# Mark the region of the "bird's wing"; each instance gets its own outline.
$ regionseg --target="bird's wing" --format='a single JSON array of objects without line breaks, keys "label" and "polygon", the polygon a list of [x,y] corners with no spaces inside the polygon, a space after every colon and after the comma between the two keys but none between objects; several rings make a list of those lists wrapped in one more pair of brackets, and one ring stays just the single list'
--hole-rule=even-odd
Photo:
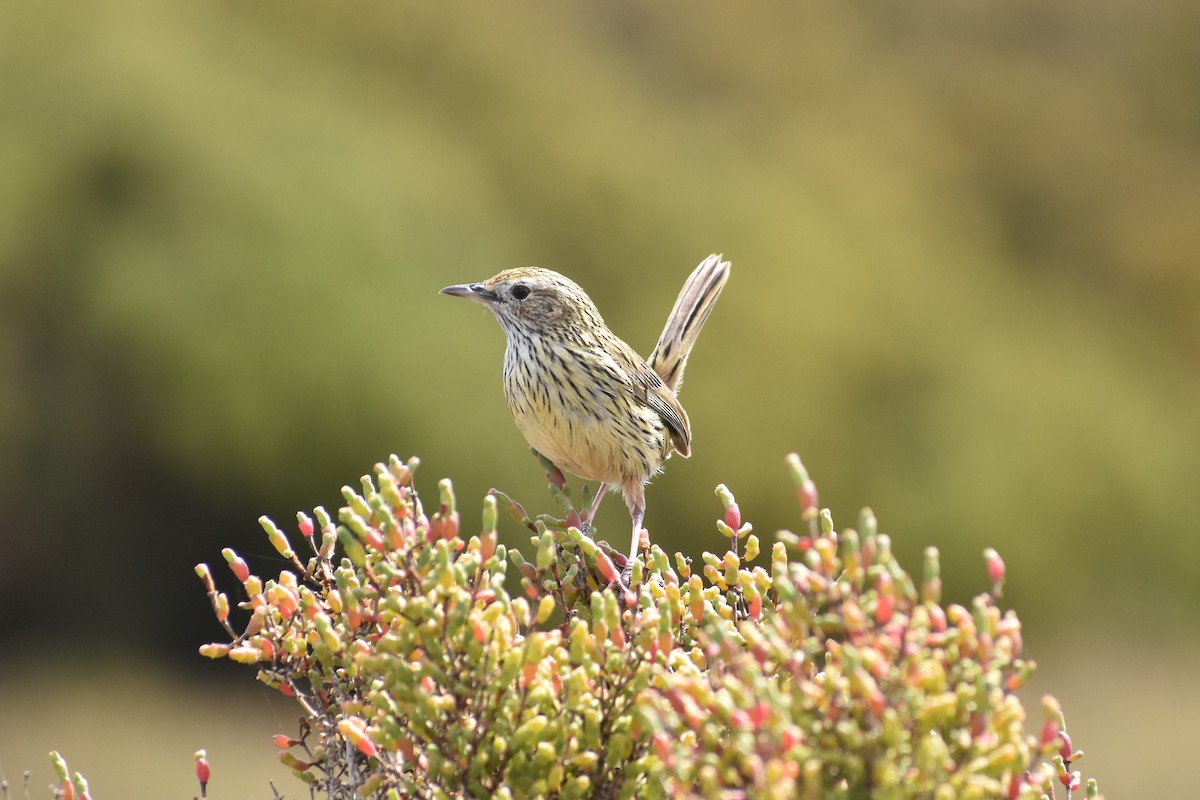
[{"label": "bird's wing", "polygon": [[660,386],[647,392],[646,402],[663,420],[670,432],[675,451],[685,458],[690,457],[690,425],[685,411],[672,390],[661,384],[658,374],[647,368],[647,372],[659,382]]},{"label": "bird's wing", "polygon": [[690,425],[686,412],[671,389],[665,385],[661,377],[642,360],[633,350],[626,345],[624,347],[614,346],[607,347],[609,354],[624,367],[632,382],[630,387],[636,399],[658,414],[668,429],[675,451],[684,457],[690,457]]}]

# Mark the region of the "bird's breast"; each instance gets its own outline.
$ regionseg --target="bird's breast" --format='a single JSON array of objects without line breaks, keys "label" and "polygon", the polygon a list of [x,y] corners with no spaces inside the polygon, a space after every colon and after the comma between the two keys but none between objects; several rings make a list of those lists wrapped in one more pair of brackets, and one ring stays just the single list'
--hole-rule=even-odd
[{"label": "bird's breast", "polygon": [[586,479],[623,484],[633,480],[646,481],[660,468],[668,452],[669,440],[662,418],[634,395],[632,380],[627,371],[601,348],[588,348],[536,339],[510,339],[505,358],[504,377],[505,394],[514,420],[529,444],[561,468]]}]

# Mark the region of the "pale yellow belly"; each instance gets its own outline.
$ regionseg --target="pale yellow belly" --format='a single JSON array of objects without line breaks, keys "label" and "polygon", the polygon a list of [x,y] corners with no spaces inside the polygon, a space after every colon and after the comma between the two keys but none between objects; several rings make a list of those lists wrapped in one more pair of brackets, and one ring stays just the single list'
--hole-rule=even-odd
[{"label": "pale yellow belly", "polygon": [[585,479],[619,485],[647,481],[660,469],[667,454],[668,438],[665,425],[657,413],[634,398],[627,386],[612,381],[596,380],[595,370],[589,371],[570,358],[553,361],[553,373],[543,370],[506,368],[505,391],[510,410],[519,429],[531,446],[562,469]]}]

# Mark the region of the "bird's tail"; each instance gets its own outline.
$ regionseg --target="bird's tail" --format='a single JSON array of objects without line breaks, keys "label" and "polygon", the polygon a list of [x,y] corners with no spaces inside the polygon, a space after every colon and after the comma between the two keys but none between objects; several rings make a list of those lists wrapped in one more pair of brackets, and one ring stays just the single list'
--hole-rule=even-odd
[{"label": "bird's tail", "polygon": [[668,318],[662,333],[648,360],[649,365],[672,391],[679,391],[688,357],[700,332],[727,280],[730,272],[730,263],[716,253],[704,260],[687,279]]}]

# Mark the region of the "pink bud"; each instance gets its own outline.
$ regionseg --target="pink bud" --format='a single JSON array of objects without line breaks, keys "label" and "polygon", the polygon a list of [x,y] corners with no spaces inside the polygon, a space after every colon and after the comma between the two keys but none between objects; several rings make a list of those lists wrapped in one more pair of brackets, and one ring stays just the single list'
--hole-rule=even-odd
[{"label": "pink bud", "polygon": [[381,552],[385,550],[383,535],[377,528],[369,528],[364,539],[364,544],[370,549],[377,552]]},{"label": "pink bud", "polygon": [[457,511],[453,511],[443,521],[441,535],[443,539],[448,540],[454,539],[458,535],[459,525],[459,515]]},{"label": "pink bud", "polygon": [[203,756],[199,756],[196,760],[196,775],[201,788],[201,797],[205,797],[207,784],[211,775],[211,770],[208,762]]},{"label": "pink bud", "polygon": [[733,501],[725,510],[725,523],[736,532],[740,529],[742,521],[740,509],[737,503]]},{"label": "pink bud", "polygon": [[1041,744],[1044,749],[1051,744],[1056,738],[1059,732],[1057,721],[1048,718],[1044,723],[1041,734]]},{"label": "pink bud", "polygon": [[939,605],[930,605],[929,610],[932,631],[943,632],[947,629],[947,621],[944,609]]},{"label": "pink bud", "polygon": [[351,717],[339,722],[337,726],[340,733],[365,756],[372,757],[377,756],[377,747],[366,732],[365,722],[361,718]]},{"label": "pink bud", "polygon": [[664,733],[657,733],[653,738],[653,746],[656,753],[663,762],[669,766],[672,762],[672,742],[671,737]]},{"label": "pink bud", "polygon": [[277,734],[273,736],[273,744],[278,748],[283,749],[287,749],[292,747],[299,743],[299,740],[287,736],[283,734]]},{"label": "pink bud", "polygon": [[277,584],[271,588],[268,599],[272,602],[280,614],[285,619],[291,619],[299,609],[299,597],[295,590]]},{"label": "pink bud", "polygon": [[604,579],[612,583],[616,582],[619,576],[611,558],[602,550],[597,552],[596,562],[598,570]]},{"label": "pink bud", "polygon": [[893,595],[889,594],[880,594],[875,611],[875,619],[878,624],[885,624],[890,621],[894,613],[895,605],[895,600]]},{"label": "pink bud", "polygon": [[307,538],[313,537],[314,533],[314,524],[311,518],[306,514],[301,512],[297,514],[299,529],[303,536]]},{"label": "pink bud", "polygon": [[400,550],[404,548],[407,540],[406,533],[406,527],[402,522],[399,524],[388,526],[386,532],[386,540],[388,549],[394,551]]},{"label": "pink bud", "polygon": [[890,574],[886,572],[880,572],[876,580],[875,588],[878,598],[875,613],[875,619],[878,624],[885,624],[891,620],[895,607],[894,583]]},{"label": "pink bud", "polygon": [[483,531],[480,535],[480,559],[485,562],[494,555],[498,541],[498,533],[493,529],[492,531]]},{"label": "pink bud", "polygon": [[761,619],[762,607],[762,596],[757,594],[750,600],[748,609],[750,617],[757,622]]},{"label": "pink bud", "polygon": [[811,479],[807,479],[797,489],[797,493],[802,511],[815,510],[818,506],[818,494],[816,485]]},{"label": "pink bud", "polygon": [[556,468],[547,473],[547,476],[550,483],[560,490],[564,489],[566,484],[565,477],[561,470]]},{"label": "pink bud", "polygon": [[621,626],[617,626],[610,632],[610,639],[619,650],[623,650],[625,647],[627,642],[624,630]]},{"label": "pink bud", "polygon": [[1006,572],[1006,564],[995,549],[988,548],[985,552],[985,557],[987,561],[988,574],[993,583],[998,583],[1004,580]]},{"label": "pink bud", "polygon": [[1058,735],[1060,742],[1059,753],[1065,762],[1069,764],[1073,753],[1073,748],[1071,739],[1068,733],[1064,730],[1059,730]]},{"label": "pink bud", "polygon": [[234,558],[229,564],[230,569],[234,573],[238,580],[244,583],[249,579],[250,574],[247,562],[239,556]]}]

